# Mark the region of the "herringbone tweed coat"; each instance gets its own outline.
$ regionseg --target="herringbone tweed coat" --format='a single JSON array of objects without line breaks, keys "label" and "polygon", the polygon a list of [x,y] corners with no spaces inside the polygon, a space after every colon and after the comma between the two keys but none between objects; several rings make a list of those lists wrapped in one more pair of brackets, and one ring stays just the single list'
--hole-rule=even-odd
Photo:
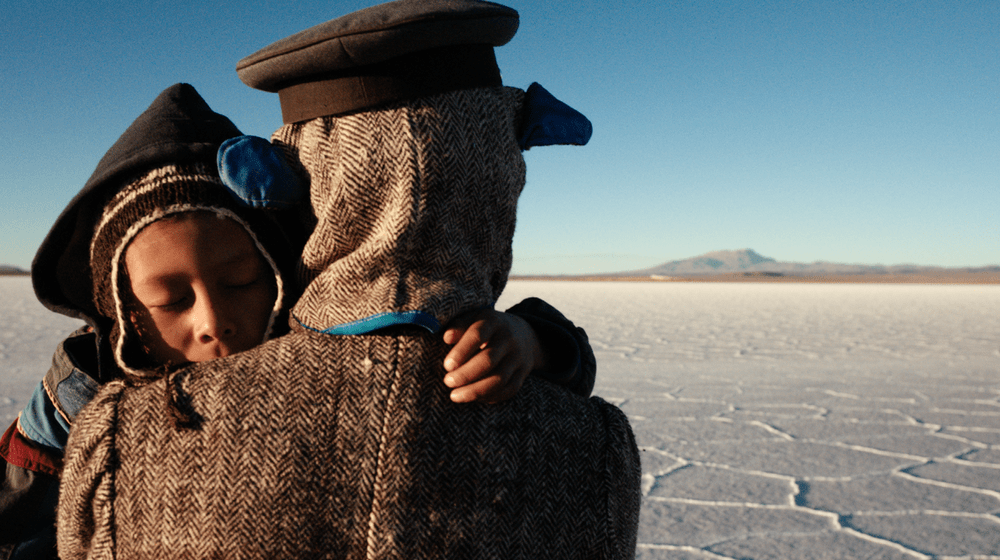
[{"label": "herringbone tweed coat", "polygon": [[321,330],[381,313],[424,312],[444,323],[461,310],[492,304],[506,281],[517,196],[524,182],[523,163],[513,138],[522,97],[520,90],[494,89],[455,92],[379,110],[285,126],[275,137],[309,174],[317,226],[303,257],[302,276],[311,283],[294,311],[293,332],[247,352],[201,364],[144,386],[111,383],[77,419],[68,444],[58,518],[59,549],[62,558],[633,558],[639,509],[639,455],[628,421],[619,409],[596,397],[585,399],[537,379],[528,379],[515,399],[496,405],[450,403],[441,364],[447,349],[436,334],[405,326],[371,335],[331,336]]}]

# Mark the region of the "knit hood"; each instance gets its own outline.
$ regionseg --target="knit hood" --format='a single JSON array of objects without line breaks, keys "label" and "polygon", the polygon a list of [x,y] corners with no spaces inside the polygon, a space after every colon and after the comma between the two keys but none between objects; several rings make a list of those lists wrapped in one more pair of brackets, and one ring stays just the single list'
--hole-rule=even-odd
[{"label": "knit hood", "polygon": [[273,135],[272,141],[286,150],[290,160],[299,160],[311,180],[310,192],[317,225],[303,252],[300,282],[308,287],[292,311],[292,320],[309,329],[330,334],[357,334],[394,324],[418,324],[434,332],[461,311],[493,305],[504,288],[510,267],[517,201],[525,182],[525,166],[516,135],[525,92],[514,88],[498,87],[456,91],[347,115],[323,117],[284,126]]},{"label": "knit hood", "polygon": [[[239,204],[222,183],[216,161],[222,142],[243,134],[228,118],[213,112],[190,84],[175,84],[160,94],[145,112],[139,116],[102,158],[91,177],[58,218],[38,250],[32,265],[32,282],[39,301],[53,311],[86,321],[97,331],[100,371],[94,374],[103,381],[116,375],[117,370],[129,371],[139,365],[123,359],[123,349],[128,333],[127,318],[123,315],[119,265],[129,242],[146,225],[168,215],[183,211],[208,210],[233,218],[248,231],[267,261],[274,267],[279,289],[279,299],[274,308],[280,309],[281,277],[268,249],[259,240],[259,219]],[[279,235],[268,235],[268,239],[279,241]]]}]

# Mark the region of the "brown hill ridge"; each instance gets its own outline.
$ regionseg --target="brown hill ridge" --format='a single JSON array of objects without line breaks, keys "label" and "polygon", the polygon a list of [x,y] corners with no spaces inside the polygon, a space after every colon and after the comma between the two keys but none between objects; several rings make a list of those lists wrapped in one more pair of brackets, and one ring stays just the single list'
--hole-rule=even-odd
[{"label": "brown hill ridge", "polygon": [[846,264],[819,261],[811,263],[780,262],[772,258],[763,256],[751,249],[716,251],[687,259],[670,261],[653,267],[639,270],[605,274],[549,277],[576,280],[686,281],[744,281],[851,282],[904,283],[973,283],[1000,284],[1000,266],[993,266],[973,268],[950,268],[904,264],[887,266],[881,265]]},{"label": "brown hill ridge", "polygon": [[28,275],[29,271],[20,268],[15,266],[7,265],[0,265],[0,276],[9,275]]}]

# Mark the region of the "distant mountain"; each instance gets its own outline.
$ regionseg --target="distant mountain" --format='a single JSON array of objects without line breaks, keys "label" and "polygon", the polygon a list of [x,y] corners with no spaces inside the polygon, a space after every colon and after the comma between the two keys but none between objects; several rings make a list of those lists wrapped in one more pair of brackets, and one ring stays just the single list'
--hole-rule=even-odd
[{"label": "distant mountain", "polygon": [[696,274],[734,272],[756,270],[761,270],[777,263],[775,259],[763,256],[750,249],[731,251],[714,251],[703,255],[682,260],[670,261],[654,267],[636,272],[651,275]]},{"label": "distant mountain", "polygon": [[24,275],[29,274],[29,271],[20,268],[15,266],[7,265],[0,265],[0,275]]},{"label": "distant mountain", "polygon": [[604,275],[609,276],[699,276],[722,274],[733,274],[777,276],[789,275],[794,276],[839,275],[933,274],[956,270],[967,272],[999,272],[1000,267],[988,267],[976,269],[947,269],[939,267],[912,265],[896,265],[890,266],[878,265],[842,264],[819,261],[811,263],[780,262],[772,258],[763,256],[751,249],[728,251],[715,251],[699,256],[681,260],[670,261],[647,269]]}]

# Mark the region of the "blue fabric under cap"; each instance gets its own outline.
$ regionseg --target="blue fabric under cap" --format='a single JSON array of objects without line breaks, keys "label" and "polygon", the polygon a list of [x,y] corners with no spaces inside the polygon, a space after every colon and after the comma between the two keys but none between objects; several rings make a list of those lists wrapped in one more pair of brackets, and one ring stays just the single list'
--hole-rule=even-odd
[{"label": "blue fabric under cap", "polygon": [[525,100],[525,115],[518,141],[522,151],[537,146],[562,145],[585,145],[592,136],[592,124],[583,114],[557,99],[550,93],[537,83],[532,83],[527,90]]},{"label": "blue fabric under cap", "polygon": [[304,200],[306,193],[306,188],[286,162],[282,154],[267,139],[246,135],[228,139],[222,143],[218,151],[217,162],[221,179],[236,199],[248,207],[271,209],[287,209],[295,206]]}]

